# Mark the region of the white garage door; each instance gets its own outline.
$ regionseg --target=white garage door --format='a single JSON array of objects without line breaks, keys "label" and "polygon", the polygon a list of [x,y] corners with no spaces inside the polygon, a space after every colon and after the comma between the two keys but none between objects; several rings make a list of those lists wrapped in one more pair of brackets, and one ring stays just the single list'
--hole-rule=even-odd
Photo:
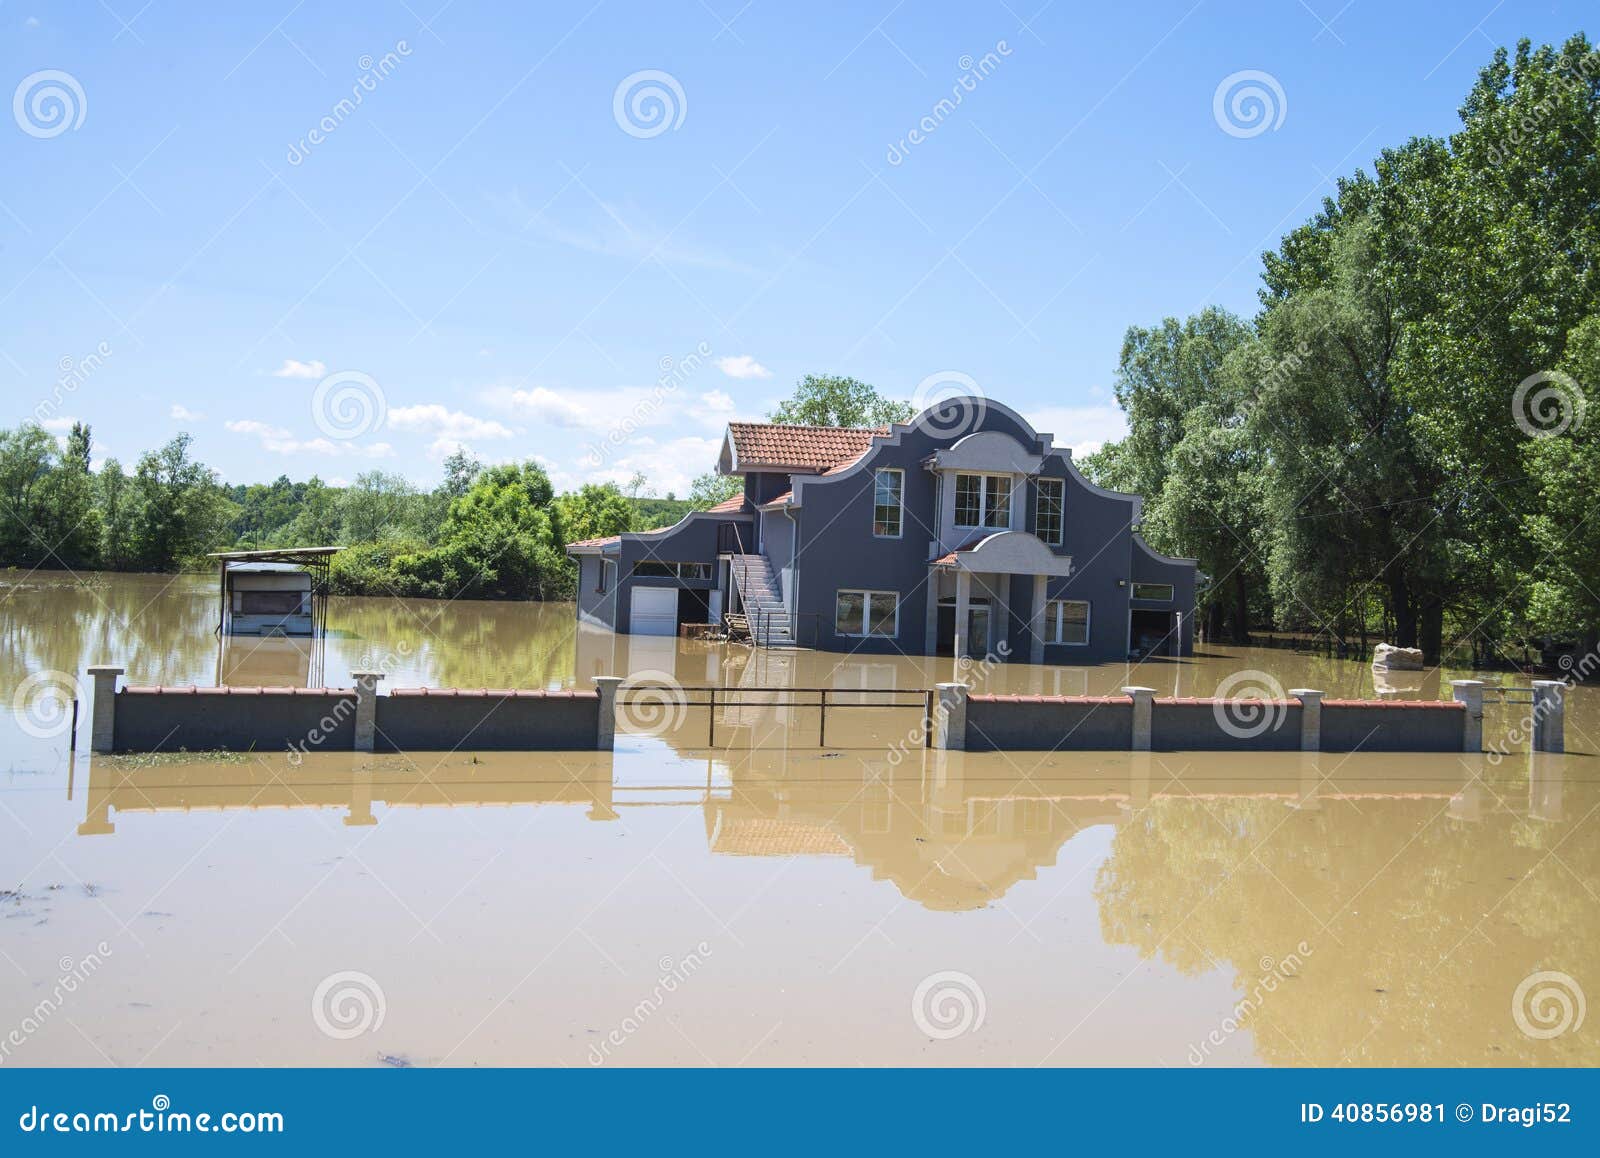
[{"label": "white garage door", "polygon": [[639,635],[671,636],[676,634],[679,592],[677,588],[637,586],[632,589],[630,628],[631,633]]}]

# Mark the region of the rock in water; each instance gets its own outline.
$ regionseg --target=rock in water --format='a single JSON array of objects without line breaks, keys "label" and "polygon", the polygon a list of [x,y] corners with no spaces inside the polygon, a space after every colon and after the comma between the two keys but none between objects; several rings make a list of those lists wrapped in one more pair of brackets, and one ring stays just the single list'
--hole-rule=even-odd
[{"label": "rock in water", "polygon": [[1422,650],[1415,648],[1400,647],[1386,643],[1380,643],[1375,648],[1372,666],[1376,669],[1403,671],[1421,671],[1424,667]]}]

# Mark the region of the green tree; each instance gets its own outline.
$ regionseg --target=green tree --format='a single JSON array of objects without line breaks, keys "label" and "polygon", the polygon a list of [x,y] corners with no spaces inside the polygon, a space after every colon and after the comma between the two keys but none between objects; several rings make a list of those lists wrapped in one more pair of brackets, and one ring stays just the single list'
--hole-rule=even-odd
[{"label": "green tree", "polygon": [[614,483],[585,485],[577,492],[560,496],[555,502],[559,538],[565,543],[617,534],[632,529],[635,513],[633,505]]},{"label": "green tree", "polygon": [[103,566],[118,571],[130,569],[135,561],[135,538],[140,519],[137,507],[137,495],[117,458],[107,458],[96,476],[96,502],[100,515],[100,559]]},{"label": "green tree", "polygon": [[854,378],[829,375],[807,375],[797,384],[794,394],[768,416],[772,422],[813,426],[874,427],[909,421],[915,415],[910,404],[883,398],[873,387]]},{"label": "green tree", "polygon": [[144,454],[137,465],[132,484],[135,495],[134,559],[141,568],[156,571],[170,570],[214,547],[222,538],[234,508],[218,486],[213,472],[190,456],[191,437],[180,433],[158,451]]},{"label": "green tree", "polygon": [[358,474],[350,486],[343,491],[339,503],[342,538],[345,544],[353,544],[405,540],[410,536],[419,496],[417,490],[403,475],[375,470]]},{"label": "green tree", "polygon": [[743,493],[744,485],[743,479],[738,476],[708,473],[697,476],[692,482],[688,501],[699,509],[704,509],[732,498]]}]

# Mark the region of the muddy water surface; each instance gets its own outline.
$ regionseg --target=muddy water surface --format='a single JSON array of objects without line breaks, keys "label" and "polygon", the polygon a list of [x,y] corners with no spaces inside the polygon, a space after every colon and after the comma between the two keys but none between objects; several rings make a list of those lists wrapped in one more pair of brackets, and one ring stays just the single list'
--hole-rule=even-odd
[{"label": "muddy water surface", "polygon": [[[935,754],[920,746],[917,707],[867,708],[852,689],[900,688],[899,705],[954,674],[950,660],[775,652],[575,631],[570,606],[335,599],[326,646],[215,638],[214,586],[205,578],[35,575],[0,585],[0,936],[0,1055],[5,1065],[496,1064],[1600,1064],[1600,1014],[1576,1020],[1600,982],[1600,690],[1570,691],[1566,756],[1529,755],[1517,703],[1490,706],[1485,737],[1509,755]],[[132,683],[344,685],[352,668],[382,667],[389,686],[583,687],[597,673],[720,689],[718,712],[644,698],[625,711],[616,753],[345,755],[75,758],[46,689],[97,661],[124,663]],[[1007,666],[963,673],[990,691],[1098,693],[1139,682],[1168,694],[1207,695],[1234,677],[1343,695],[1438,699],[1458,670],[1379,682],[1360,664],[1209,645],[1193,660],[1078,668]],[[830,690],[826,734],[811,689]]]}]

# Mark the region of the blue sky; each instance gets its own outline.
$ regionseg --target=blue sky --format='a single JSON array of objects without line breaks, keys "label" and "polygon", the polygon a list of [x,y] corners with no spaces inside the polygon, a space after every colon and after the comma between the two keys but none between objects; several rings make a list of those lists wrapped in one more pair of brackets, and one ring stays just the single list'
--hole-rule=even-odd
[{"label": "blue sky", "polygon": [[[443,454],[461,442],[489,461],[536,456],[561,486],[644,471],[662,494],[710,467],[724,421],[759,417],[807,371],[852,374],[904,398],[932,375],[964,375],[1082,452],[1122,429],[1109,389],[1124,328],[1213,304],[1253,312],[1261,251],[1313,212],[1332,181],[1414,134],[1451,132],[1461,97],[1496,45],[1566,38],[1594,10],[1578,4],[1298,2],[1083,5],[1022,0],[962,4],[586,3],[541,6],[417,0],[344,5],[6,1],[0,9],[0,68],[13,112],[0,128],[0,377],[10,426],[31,417],[92,422],[99,455],[130,461],[183,429],[228,482],[394,470],[431,486]],[[1214,107],[1223,79],[1250,69],[1272,107],[1268,126]],[[666,94],[666,120],[629,111],[639,85]]]}]

